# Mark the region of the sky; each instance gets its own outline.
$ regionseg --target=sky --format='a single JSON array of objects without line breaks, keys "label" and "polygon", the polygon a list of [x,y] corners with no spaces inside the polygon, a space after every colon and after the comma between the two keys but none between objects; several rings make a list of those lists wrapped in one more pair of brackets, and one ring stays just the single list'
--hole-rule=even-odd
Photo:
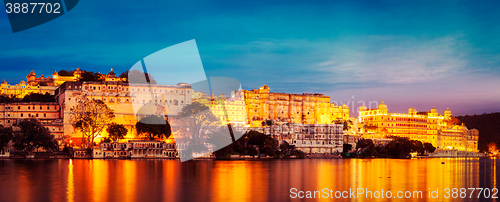
[{"label": "sky", "polygon": [[490,1],[363,1],[189,1],[81,1],[71,11],[56,19],[36,27],[12,34],[7,13],[0,12],[0,79],[5,79],[11,84],[20,83],[32,69],[39,75],[51,75],[54,70],[73,70],[77,68],[107,73],[112,66],[117,74],[127,70],[143,58],[155,52],[180,43],[195,39],[205,73],[209,77],[231,77],[240,81],[243,89],[254,89],[266,84],[275,92],[300,93],[322,93],[331,97],[332,102],[348,104],[351,109],[351,116],[357,117],[357,108],[363,103],[386,103],[390,112],[406,113],[409,107],[414,107],[421,111],[429,111],[434,105],[440,114],[449,106],[453,115],[469,115],[496,112],[500,112],[500,17],[500,2]]}]

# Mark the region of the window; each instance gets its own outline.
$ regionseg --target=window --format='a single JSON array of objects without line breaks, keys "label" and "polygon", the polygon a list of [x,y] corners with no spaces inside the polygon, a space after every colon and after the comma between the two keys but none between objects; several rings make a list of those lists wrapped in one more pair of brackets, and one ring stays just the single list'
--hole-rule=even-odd
[{"label": "window", "polygon": [[23,117],[23,113],[22,112],[20,116]]},{"label": "window", "polygon": [[20,109],[20,106],[18,106],[18,109]]},{"label": "window", "polygon": [[47,106],[47,110],[49,110],[49,108],[51,107]]},{"label": "window", "polygon": [[44,114],[44,117],[46,117],[46,114]]},{"label": "window", "polygon": [[38,117],[38,114],[36,114],[36,117]]},{"label": "window", "polygon": [[40,106],[40,110],[42,110],[42,106]]},{"label": "window", "polygon": [[29,105],[28,108],[29,109],[31,109]]}]

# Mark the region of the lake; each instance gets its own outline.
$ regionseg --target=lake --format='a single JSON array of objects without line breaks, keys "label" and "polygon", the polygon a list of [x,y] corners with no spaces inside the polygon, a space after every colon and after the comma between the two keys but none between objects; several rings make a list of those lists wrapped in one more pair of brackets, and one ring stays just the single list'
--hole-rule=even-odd
[{"label": "lake", "polygon": [[[332,201],[331,196],[336,201],[401,201],[398,194],[406,201],[497,201],[491,197],[499,197],[495,190],[499,176],[498,159],[459,159],[446,158],[442,159],[305,159],[254,161],[195,161],[181,162],[177,160],[82,160],[63,159],[45,160],[20,160],[8,159],[0,160],[0,201],[119,201],[123,202],[142,201],[268,201]],[[465,192],[466,197],[461,199],[460,188],[471,188]],[[360,192],[359,198],[353,198],[352,189]],[[312,196],[316,190],[315,198],[306,198],[308,193]],[[436,194],[437,198],[429,198],[430,193]],[[416,199],[419,190],[423,195]],[[481,190],[480,199],[476,197]],[[454,194],[452,188],[458,188]],[[489,197],[485,198],[488,191]]]}]

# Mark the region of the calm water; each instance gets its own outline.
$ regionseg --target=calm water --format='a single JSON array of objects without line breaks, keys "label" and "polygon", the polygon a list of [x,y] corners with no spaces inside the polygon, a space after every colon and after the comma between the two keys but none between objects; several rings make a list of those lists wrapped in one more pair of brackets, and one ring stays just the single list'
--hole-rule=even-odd
[{"label": "calm water", "polygon": [[[394,197],[398,191],[423,191],[423,199],[405,199],[405,201],[479,201],[476,194],[473,199],[444,199],[444,188],[495,188],[499,179],[499,168],[495,166],[500,162],[496,159],[414,159],[410,160],[388,159],[306,159],[302,160],[239,161],[194,161],[182,163],[176,160],[0,160],[0,201],[119,201],[123,202],[134,201],[300,201],[332,201],[332,199],[292,199],[290,189],[295,188],[299,191],[320,191],[324,188],[340,191],[358,188],[365,188],[369,191],[391,191]],[[391,199],[383,198],[366,200],[364,195],[359,195],[363,198],[339,199],[337,201],[401,201],[401,199]],[[433,191],[439,188],[439,199],[429,199],[427,192],[430,187]],[[496,201],[491,199],[480,201]]]}]

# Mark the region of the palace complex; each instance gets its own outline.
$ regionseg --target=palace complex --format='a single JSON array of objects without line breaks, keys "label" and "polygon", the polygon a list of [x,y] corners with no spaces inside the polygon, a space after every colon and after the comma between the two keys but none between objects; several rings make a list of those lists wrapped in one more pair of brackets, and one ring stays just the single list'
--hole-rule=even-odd
[{"label": "palace complex", "polygon": [[[43,74],[38,78],[33,70],[26,76],[27,81],[21,80],[19,84],[12,85],[8,84],[5,80],[1,83],[0,88],[0,94],[2,94],[10,97],[21,98],[29,94],[34,93],[44,94],[48,93],[54,95],[55,91],[57,87],[66,82],[74,82],[79,80],[84,72],[78,68],[75,70],[67,73],[72,75],[60,75],[54,70],[52,77],[45,77]],[[98,73],[102,81],[120,81],[124,82],[128,79],[117,77],[112,68],[111,67],[111,71],[107,74],[102,74]]]},{"label": "palace complex", "polygon": [[[162,116],[165,115],[176,115],[181,111],[183,107],[191,103],[191,96],[192,90],[191,85],[184,83],[180,83],[176,85],[142,84],[131,84],[120,82],[111,82],[80,81],[76,82],[66,82],[59,87],[56,91],[56,97],[57,101],[61,106],[61,110],[64,126],[64,136],[81,137],[78,131],[73,130],[69,116],[71,108],[76,105],[78,101],[85,98],[90,99],[102,100],[108,107],[114,111],[115,117],[114,122],[124,125],[129,131],[125,138],[132,139],[136,137],[135,128],[136,121],[145,116],[153,114]],[[101,136],[105,138],[108,134],[104,131]],[[148,109],[149,106],[153,106],[153,110]]]},{"label": "palace complex", "polygon": [[[78,68],[61,76],[55,70],[51,77],[37,77],[33,70],[28,74],[27,80],[11,86],[5,80],[1,85],[1,93],[9,97],[22,98],[31,93],[50,94],[55,96],[56,102],[18,102],[0,103],[0,124],[7,127],[15,125],[24,119],[33,118],[38,119],[61,143],[70,138],[82,138],[81,134],[73,128],[69,117],[70,109],[83,99],[93,99],[102,100],[115,114],[114,122],[124,125],[129,131],[125,138],[129,140],[137,137],[135,125],[140,118],[153,114],[175,118],[184,107],[196,101],[207,106],[219,120],[222,125],[228,123],[254,128],[297,147],[306,152],[329,152],[340,151],[345,138],[349,139],[353,136],[378,140],[384,140],[391,136],[398,136],[431,143],[439,149],[451,149],[467,151],[477,151],[478,130],[467,128],[463,125],[455,125],[452,121],[452,113],[447,109],[441,116],[434,107],[429,111],[422,112],[410,107],[408,114],[396,113],[389,113],[387,106],[384,102],[374,109],[369,109],[365,106],[359,107],[359,117],[353,121],[349,116],[349,106],[332,103],[329,96],[315,93],[294,94],[270,92],[270,88],[266,84],[258,89],[233,91],[229,97],[223,94],[218,96],[208,95],[203,92],[194,92],[191,85],[186,83],[179,83],[175,85],[145,84],[129,84],[125,78],[117,77],[112,68],[108,74],[98,74],[101,81],[79,81],[85,72]],[[343,122],[349,122],[352,126],[350,131]],[[262,124],[271,119],[273,125]],[[100,137],[106,137],[107,134],[104,130]]]},{"label": "palace complex", "polygon": [[478,130],[474,129],[469,129],[463,125],[453,125],[452,120],[451,112],[448,108],[444,111],[444,115],[440,115],[434,107],[429,111],[419,112],[413,107],[409,109],[407,114],[401,113],[389,113],[387,105],[382,101],[378,108],[372,109],[368,109],[364,104],[359,109],[359,123],[364,126],[360,130],[362,138],[379,139],[387,138],[391,136],[407,137],[413,140],[432,143],[437,149],[450,149],[468,151],[477,151],[478,147]]},{"label": "palace complex", "polygon": [[279,123],[290,123],[313,124],[332,124],[336,119],[349,120],[349,109],[345,104],[338,106],[334,103],[330,103],[330,97],[322,94],[312,94],[308,93],[298,94],[278,93],[270,92],[270,89],[266,84],[258,89],[250,90],[243,90],[246,106],[247,113],[246,114],[251,126],[254,127],[260,127],[263,120],[272,120]]}]

